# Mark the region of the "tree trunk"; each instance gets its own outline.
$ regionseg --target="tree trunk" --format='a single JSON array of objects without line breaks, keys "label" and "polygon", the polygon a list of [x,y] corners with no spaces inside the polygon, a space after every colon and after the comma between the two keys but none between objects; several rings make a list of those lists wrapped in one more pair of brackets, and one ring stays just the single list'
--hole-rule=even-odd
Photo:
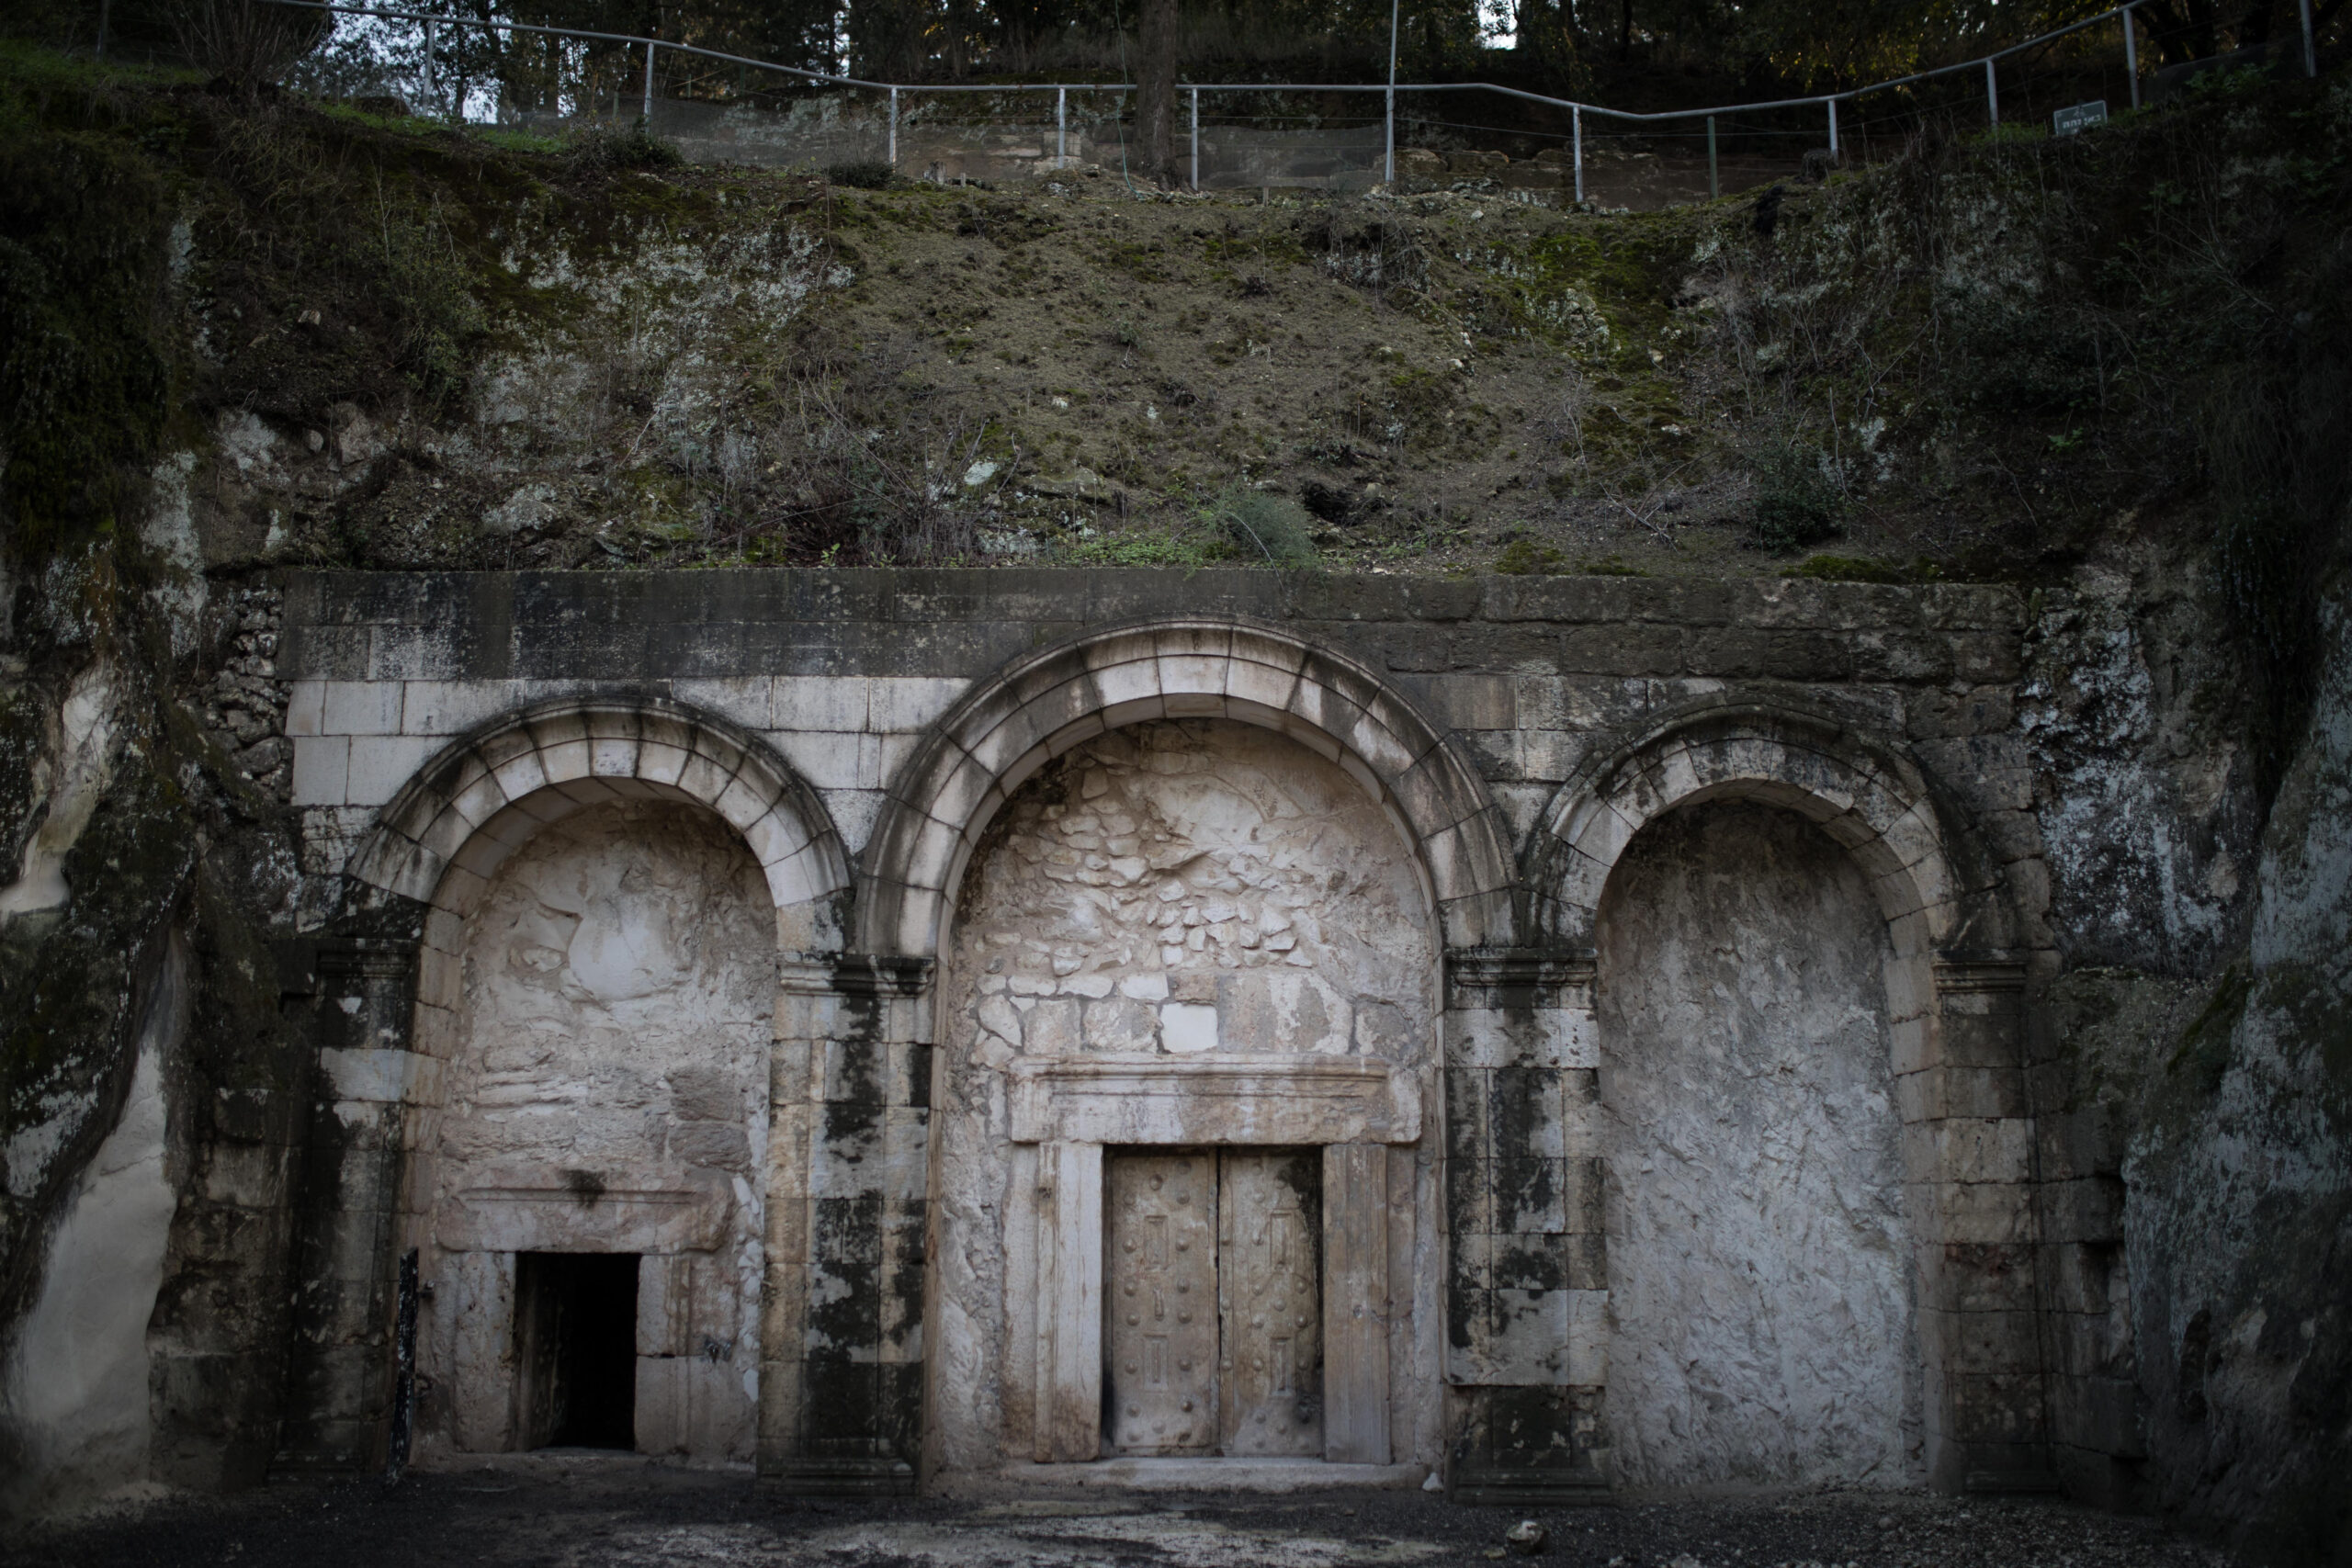
[{"label": "tree trunk", "polygon": [[1140,170],[1154,180],[1175,183],[1174,123],[1177,31],[1177,0],[1143,0],[1139,21],[1137,133]]}]

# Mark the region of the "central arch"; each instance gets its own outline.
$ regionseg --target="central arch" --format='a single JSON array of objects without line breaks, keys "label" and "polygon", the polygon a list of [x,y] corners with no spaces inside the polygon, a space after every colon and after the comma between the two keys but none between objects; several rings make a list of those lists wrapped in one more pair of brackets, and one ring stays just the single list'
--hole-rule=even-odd
[{"label": "central arch", "polygon": [[965,695],[901,768],[868,843],[853,950],[930,958],[941,953],[952,897],[977,845],[1005,800],[1048,761],[1102,733],[1159,719],[1222,718],[1278,730],[1348,771],[1391,813],[1422,874],[1448,948],[1511,946],[1513,864],[1507,829],[1470,760],[1388,682],[1362,663],[1272,626],[1238,619],[1175,619],[1086,635],[1022,660]]},{"label": "central arch", "polygon": [[[854,941],[866,951],[932,961],[922,1044],[934,1045],[924,1321],[932,1462],[950,1471],[1150,1453],[1220,1460],[1298,1454],[1356,1464],[1435,1464],[1443,1448],[1439,1294],[1425,1258],[1441,1229],[1440,950],[1510,942],[1512,867],[1496,811],[1466,758],[1398,692],[1356,660],[1250,622],[1183,620],[1121,629],[1048,649],[967,695],[902,770],[867,849]],[[1165,1348],[1170,1386],[1155,1394],[1152,1326],[1102,1303],[1135,1291],[1206,1308],[1211,1334],[1271,1262],[1266,1224],[1306,1228],[1311,1260],[1273,1269],[1288,1337],[1269,1342],[1264,1365],[1299,1368],[1295,1383]],[[1220,1217],[1145,1276],[1155,1224],[1206,1214]]]}]

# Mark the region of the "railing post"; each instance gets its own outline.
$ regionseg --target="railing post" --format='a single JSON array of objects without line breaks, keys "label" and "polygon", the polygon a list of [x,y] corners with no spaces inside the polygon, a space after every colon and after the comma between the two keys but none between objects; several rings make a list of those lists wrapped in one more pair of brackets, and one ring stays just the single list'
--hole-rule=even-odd
[{"label": "railing post", "polygon": [[655,43],[649,39],[646,52],[646,67],[641,114],[649,131],[652,124],[652,109],[654,98],[655,62]]},{"label": "railing post", "polygon": [[1574,170],[1575,199],[1580,204],[1585,198],[1585,184],[1582,160],[1581,106],[1572,107],[1572,159]]},{"label": "railing post", "polygon": [[1197,193],[1200,187],[1200,94],[1197,86],[1190,89],[1190,188]]},{"label": "railing post", "polygon": [[2315,77],[2317,73],[2313,17],[2310,0],[2299,0],[2302,40],[2307,76]]},{"label": "railing post", "polygon": [[1057,87],[1056,114],[1057,127],[1057,143],[1056,170],[1067,170],[1067,88]]},{"label": "railing post", "polygon": [[2135,26],[2132,9],[2126,6],[2121,14],[2127,74],[2131,107],[2135,110],[2141,107],[2141,89],[2137,68],[2137,50]]},{"label": "railing post", "polygon": [[895,172],[898,163],[899,101],[899,88],[894,85],[889,88],[887,156],[888,166]]},{"label": "railing post", "polygon": [[1840,149],[1838,107],[1838,101],[1834,98],[1826,100],[1827,112],[1828,147],[1833,163],[1837,162]]},{"label": "railing post", "polygon": [[1706,124],[1711,200],[1720,198],[1720,187],[1717,153],[1717,131],[1715,116],[1707,116]]},{"label": "railing post", "polygon": [[1999,107],[1995,61],[1988,57],[1984,62],[1985,84],[1988,106],[1988,113],[1991,125],[1997,127],[2000,122]]},{"label": "railing post", "polygon": [[1385,97],[1385,140],[1384,183],[1393,185],[1396,177],[1395,154],[1395,117],[1398,27],[1401,0],[1392,0],[1391,48],[1387,83]]}]

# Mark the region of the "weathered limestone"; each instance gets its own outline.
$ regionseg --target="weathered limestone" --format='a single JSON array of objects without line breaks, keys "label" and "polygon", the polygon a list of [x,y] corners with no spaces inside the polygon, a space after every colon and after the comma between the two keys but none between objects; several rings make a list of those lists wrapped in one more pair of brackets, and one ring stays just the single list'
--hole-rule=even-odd
[{"label": "weathered limestone", "polygon": [[750,1457],[758,1356],[753,1325],[762,1278],[762,1193],[751,1181],[762,1163],[775,953],[766,882],[741,840],[707,812],[665,801],[638,800],[591,807],[540,831],[498,868],[469,923],[442,1103],[427,1121],[428,1156],[412,1165],[430,1228],[419,1239],[425,1279],[454,1269],[467,1281],[447,1302],[436,1289],[422,1314],[420,1369],[428,1388],[448,1390],[458,1403],[451,1421],[439,1400],[419,1401],[421,1446],[447,1441],[461,1451],[502,1450],[517,1443],[513,1258],[523,1253],[613,1252],[639,1255],[639,1446],[714,1459]]},{"label": "weathered limestone", "polygon": [[[1407,1257],[1436,1235],[1434,1163],[1417,1156],[1434,1079],[1431,952],[1425,892],[1376,793],[1314,751],[1262,727],[1166,719],[1081,740],[999,807],[962,885],[942,1010],[942,1158],[938,1173],[943,1357],[933,1373],[937,1461],[946,1471],[1090,1460],[1102,1453],[1104,1147],[1318,1148],[1316,1249],[1336,1235],[1309,1326],[1320,1341],[1323,1313],[1346,1311],[1343,1326],[1298,1373],[1316,1380],[1312,1425],[1268,1415],[1222,1434],[1234,1451],[1276,1452],[1311,1430],[1313,1450],[1353,1463],[1391,1463],[1391,1395],[1408,1403],[1402,1428],[1418,1443],[1438,1420],[1433,1384],[1421,1375],[1397,1388],[1392,1368],[1428,1368],[1435,1344],[1409,1293],[1392,1303],[1389,1224],[1398,1221]],[[1228,1365],[1209,1400],[1238,1420],[1244,1382],[1269,1352]],[[1389,1214],[1391,1160],[1407,1172],[1400,1214]],[[1326,1425],[1324,1389],[1344,1390],[1345,1420]],[[1238,1241],[1219,1253],[1228,1274],[1246,1254]],[[1398,1455],[1434,1464],[1434,1450]]]},{"label": "weathered limestone", "polygon": [[1850,858],[1792,813],[1727,802],[1687,807],[1654,822],[1637,837],[1611,879],[1600,929],[1601,1080],[1611,1280],[1608,1415],[1618,1483],[1649,1489],[1725,1483],[1914,1485],[1924,1477],[1921,1396],[1900,1122],[1888,1050],[1885,925]]},{"label": "weathered limestone", "polygon": [[808,955],[786,964],[778,995],[770,1084],[767,1275],[762,1342],[765,1348],[759,1457],[761,1470],[801,1489],[855,1493],[911,1491],[921,1442],[925,1337],[923,1283],[928,1248],[931,1118],[930,963],[847,955]]},{"label": "weathered limestone", "polygon": [[0,1443],[14,1461],[0,1480],[0,1517],[28,1517],[61,1499],[102,1497],[131,1489],[148,1475],[153,1438],[148,1325],[156,1303],[175,1198],[165,1168],[168,1118],[164,1066],[187,1031],[191,966],[185,939],[173,939],[141,1017],[133,1077],[123,1110],[78,1182],[49,1244],[53,1262],[6,1352],[6,1400],[0,1402]]},{"label": "weathered limestone", "polygon": [[[1726,798],[1780,807],[1816,825],[1860,886],[1881,966],[1904,1247],[1916,1282],[1919,1439],[1928,1472],[1944,1485],[2032,1483],[2047,1468],[2035,1325],[2049,1233],[2033,1179],[2019,1042],[2046,953],[2030,818],[2010,791],[1954,799],[1927,759],[2007,720],[2018,609],[1995,591],[1578,580],[1288,581],[997,571],[297,581],[288,597],[288,728],[310,830],[308,906],[366,982],[320,981],[337,1111],[322,1119],[314,1275],[346,1280],[317,1302],[294,1432],[313,1457],[363,1456],[390,1415],[389,1311],[400,1235],[427,1234],[438,1104],[452,1092],[464,929],[507,862],[583,806],[660,798],[709,813],[760,867],[782,971],[745,1166],[651,1159],[568,1234],[736,1237],[763,1285],[733,1298],[757,1372],[762,1471],[799,1489],[903,1490],[932,1474],[1089,1461],[1102,1450],[1102,1161],[1132,1148],[1321,1149],[1322,1432],[1327,1459],[1442,1466],[1457,1497],[1590,1497],[1611,1484],[1613,1407],[1609,1181],[1626,1179],[1604,1120],[1592,955],[1611,868],[1662,817]],[[695,1452],[716,1427],[698,1350],[669,1326],[639,1347],[674,1394],[662,1442]],[[504,1173],[447,1216],[548,1206]],[[688,1179],[693,1168],[747,1172],[729,1208]]]},{"label": "weathered limestone", "polygon": [[1445,1193],[1451,1264],[1445,1279],[1447,1330],[1445,1377],[1464,1442],[1447,1475],[1453,1495],[1465,1500],[1586,1500],[1608,1489],[1608,1453],[1600,1417],[1606,1374],[1607,1261],[1601,1214],[1597,1043],[1589,954],[1507,951],[1447,954]]}]

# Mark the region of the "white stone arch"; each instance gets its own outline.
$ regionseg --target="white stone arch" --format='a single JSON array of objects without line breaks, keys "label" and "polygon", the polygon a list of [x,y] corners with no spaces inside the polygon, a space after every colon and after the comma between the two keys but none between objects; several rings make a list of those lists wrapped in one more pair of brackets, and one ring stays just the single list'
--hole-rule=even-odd
[{"label": "white stone arch", "polygon": [[2005,883],[1972,827],[1903,749],[1826,716],[1774,704],[1713,702],[1668,714],[1583,766],[1555,796],[1526,857],[1534,922],[1547,946],[1590,953],[1609,875],[1641,829],[1676,808],[1722,799],[1782,807],[1814,823],[1852,856],[1871,889],[1891,939],[1885,982],[1927,1386],[1928,1473],[1942,1487],[2039,1484],[2047,1472],[2046,1416],[2030,1392],[2042,1374],[2037,1258],[2041,1242],[2023,1048],[2024,958]]},{"label": "white stone arch", "polygon": [[865,852],[854,950],[929,958],[942,953],[955,890],[996,810],[1048,761],[1103,732],[1159,719],[1223,718],[1278,730],[1344,769],[1384,806],[1412,852],[1446,947],[1508,945],[1513,941],[1512,863],[1501,818],[1469,759],[1385,679],[1349,657],[1273,627],[1238,619],[1179,619],[1088,634],[1028,658],[977,686],[943,717],[899,773]]},{"label": "white stone arch", "polygon": [[[2015,921],[1993,892],[1997,884],[1966,826],[1939,799],[1926,773],[1896,747],[1817,714],[1774,705],[1728,704],[1681,709],[1582,766],[1557,793],[1530,849],[1528,878],[1540,928],[1552,944],[1589,947],[1603,888],[1621,854],[1644,825],[1678,807],[1733,797],[1781,807],[1811,820],[1854,857],[1872,885],[1900,965],[1922,982],[1938,954],[2012,948]],[[1917,986],[1910,998],[1924,1003],[1932,987]]]},{"label": "white stone arch", "polygon": [[[390,801],[347,868],[356,906],[375,895],[423,906],[408,1051],[390,1097],[403,1103],[398,1139],[405,1154],[387,1266],[413,1248],[449,1286],[446,1306],[427,1311],[420,1358],[435,1369],[447,1397],[421,1428],[425,1439],[500,1448],[513,1439],[500,1356],[512,1323],[517,1251],[635,1252],[661,1269],[661,1288],[687,1325],[727,1293],[726,1247],[735,1244],[741,1204],[726,1181],[653,1160],[614,1173],[594,1209],[567,1194],[557,1171],[485,1167],[483,1185],[453,1197],[439,1190],[447,1169],[437,1155],[449,1079],[465,1040],[461,1009],[469,925],[502,866],[546,829],[588,808],[630,801],[671,801],[695,807],[739,839],[758,863],[774,911],[773,942],[788,961],[838,953],[851,878],[842,843],[818,797],[764,746],[718,719],[661,697],[552,702],[501,718],[445,749]],[[721,1401],[684,1386],[695,1375],[724,1379],[690,1357],[653,1360],[660,1393],[639,1410],[640,1439],[714,1455],[730,1438]]]},{"label": "white stone arch", "polygon": [[[1385,1465],[1397,1450],[1427,1461],[1441,1448],[1442,1393],[1433,1379],[1392,1394],[1392,1335],[1385,1317],[1352,1318],[1344,1332],[1328,1327],[1332,1304],[1387,1299],[1390,1235],[1430,1235],[1442,1224],[1437,1165],[1425,1138],[1422,1105],[1436,1102],[1441,1022],[1408,1062],[1299,1053],[1120,1057],[1109,1078],[1082,1055],[1025,1057],[1012,1074],[1001,1232],[983,1235],[983,1248],[1002,1247],[1004,1300],[1018,1303],[984,1332],[1005,1334],[1003,1362],[1027,1412],[1006,1422],[1025,1458],[1071,1462],[1098,1457],[1103,1381],[1100,1315],[1083,1307],[1103,1289],[1104,1150],[1113,1145],[1296,1145],[1320,1147],[1326,1220],[1360,1245],[1330,1244],[1326,1258],[1325,1456]],[[1273,628],[1237,620],[1175,619],[1088,635],[1022,660],[975,689],[941,720],[900,772],[865,853],[854,947],[924,964],[950,955],[956,894],[997,814],[1050,761],[1109,732],[1163,720],[1214,719],[1254,727],[1295,741],[1347,773],[1384,814],[1413,868],[1430,950],[1511,941],[1513,871],[1498,814],[1467,758],[1383,678],[1351,659]],[[1397,1331],[1419,1347],[1403,1365],[1435,1368],[1442,1337],[1433,1305]],[[1415,1193],[1401,1216],[1388,1209],[1392,1169]],[[933,1271],[925,1282],[926,1313],[944,1311],[947,1284]],[[1442,1009],[1439,975],[1430,975],[1430,1001]],[[932,1402],[961,1397],[934,1384]],[[1392,1433],[1391,1408],[1408,1413]]]},{"label": "white stone arch", "polygon": [[759,862],[777,912],[779,946],[790,952],[838,951],[850,878],[848,857],[820,800],[768,749],[719,720],[667,699],[559,701],[495,721],[442,750],[386,807],[345,872],[356,885],[425,905],[412,1050],[435,1058],[448,1055],[466,922],[501,863],[540,829],[588,806],[630,798],[664,798],[708,807],[740,834]]}]

